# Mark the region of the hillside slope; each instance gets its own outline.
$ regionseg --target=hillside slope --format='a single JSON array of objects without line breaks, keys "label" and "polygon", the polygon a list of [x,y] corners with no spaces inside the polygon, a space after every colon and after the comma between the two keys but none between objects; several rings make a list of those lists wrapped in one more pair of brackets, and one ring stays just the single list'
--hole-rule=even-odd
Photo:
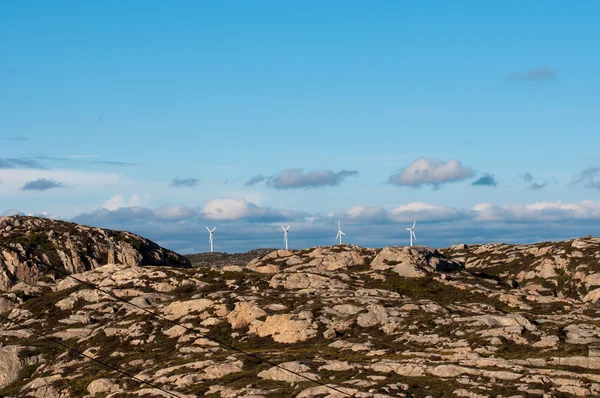
[{"label": "hillside slope", "polygon": [[230,265],[245,265],[250,261],[257,257],[260,257],[272,252],[277,249],[260,248],[262,249],[256,249],[243,253],[208,252],[184,255],[189,259],[193,267],[201,268],[212,267],[218,267]]},{"label": "hillside slope", "polygon": [[[137,307],[69,279],[41,285],[26,295],[16,289],[0,296],[0,312],[21,325],[4,322],[0,327],[0,395],[48,397],[138,397],[169,396],[37,337],[30,329],[43,332],[99,360],[167,390],[179,397],[325,397],[336,398],[346,396],[303,378],[314,379],[356,397],[556,397],[600,395],[600,309],[596,295],[600,239],[592,238],[563,242],[516,246],[500,245],[458,246],[438,251],[422,247],[389,247],[381,250],[345,245],[293,251],[280,250],[252,260],[244,266],[228,265],[211,268],[132,267],[110,264],[78,274],[78,278],[103,288]],[[219,344],[211,339],[233,346],[295,372],[293,374]],[[166,319],[145,313],[140,307],[186,326],[175,326]]]},{"label": "hillside slope", "polygon": [[164,248],[149,240],[128,232],[115,231],[42,218],[21,216],[0,217],[0,291],[9,289],[18,282],[35,283],[46,276],[53,277],[54,273],[44,266],[48,264],[71,273],[75,273],[93,269],[107,263],[112,239],[116,262],[132,266],[145,265],[160,265],[182,267],[191,267],[188,259]]}]

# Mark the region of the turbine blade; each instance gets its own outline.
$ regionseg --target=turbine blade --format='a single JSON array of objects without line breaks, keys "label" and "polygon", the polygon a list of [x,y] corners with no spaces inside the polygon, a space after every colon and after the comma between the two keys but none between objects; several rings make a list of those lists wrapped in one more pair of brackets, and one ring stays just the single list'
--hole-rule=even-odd
[{"label": "turbine blade", "polygon": [[412,228],[414,229],[416,224],[416,222],[415,220]]},{"label": "turbine blade", "polygon": [[282,226],[281,225],[282,230],[286,231],[286,229]]},{"label": "turbine blade", "polygon": [[413,230],[412,233],[413,237],[416,241],[417,238],[415,233],[414,232]]},{"label": "turbine blade", "polygon": [[209,226],[205,226],[205,227],[207,230],[207,231],[211,232],[209,228],[207,227]]},{"label": "turbine blade", "polygon": [[345,235],[344,236],[346,235],[344,232],[340,231],[341,235]]}]

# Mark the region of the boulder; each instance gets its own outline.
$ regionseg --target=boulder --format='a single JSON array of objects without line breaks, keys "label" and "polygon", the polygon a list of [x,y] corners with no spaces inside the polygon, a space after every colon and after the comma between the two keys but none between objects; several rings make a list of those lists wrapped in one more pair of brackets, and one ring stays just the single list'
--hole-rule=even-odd
[{"label": "boulder", "polygon": [[394,361],[388,360],[383,360],[370,365],[370,369],[374,371],[384,373],[388,373],[393,372],[401,376],[420,377],[425,375],[426,368],[417,364],[406,363],[402,363]]},{"label": "boulder", "polygon": [[358,306],[351,304],[339,304],[341,305],[336,305],[331,308],[331,312],[339,316],[344,317],[358,314],[360,312],[363,310],[363,307]]},{"label": "boulder", "polygon": [[347,288],[347,285],[333,278],[309,273],[297,272],[299,273],[281,273],[273,276],[269,283],[270,287],[275,288],[281,286],[287,289],[293,290],[296,289],[326,289],[330,290],[335,289],[343,289]]},{"label": "boulder", "polygon": [[118,389],[118,386],[114,384],[112,380],[104,378],[100,378],[95,380],[88,384],[87,389],[91,396],[95,396],[96,394],[107,393]]},{"label": "boulder", "polygon": [[210,380],[219,379],[229,374],[240,372],[243,370],[243,362],[238,360],[231,362],[227,362],[211,365],[205,368],[203,374],[203,379],[208,379]]},{"label": "boulder", "polygon": [[372,270],[383,270],[390,269],[402,276],[407,277],[422,277],[435,271],[449,272],[464,269],[463,265],[455,261],[444,258],[437,250],[423,247],[386,247],[374,258],[370,265]]},{"label": "boulder", "polygon": [[596,286],[600,286],[600,273],[595,273],[593,274],[587,275],[585,278],[585,283],[587,288],[588,288]]},{"label": "boulder", "polygon": [[[364,265],[367,260],[355,250],[347,251],[336,252],[332,251],[325,253],[318,253],[323,255],[318,256],[309,262],[306,266],[314,267],[316,272],[328,272],[343,269],[347,269],[348,267]],[[312,253],[315,255],[316,250]]]},{"label": "boulder", "polygon": [[17,380],[23,365],[23,364],[19,356],[24,347],[14,346],[6,346],[0,348],[0,388],[7,386]]},{"label": "boulder", "polygon": [[22,300],[19,300],[15,294],[8,294],[4,296],[0,296],[0,314],[6,313],[10,311],[18,306]]},{"label": "boulder", "polygon": [[368,311],[367,313],[362,313],[358,316],[357,320],[357,324],[362,327],[370,327],[378,325],[384,323],[388,319],[388,315],[385,308],[380,305],[371,305],[367,307]]},{"label": "boulder", "polygon": [[230,323],[232,328],[235,329],[241,328],[249,325],[258,318],[266,315],[267,313],[256,305],[256,304],[244,301],[236,303],[234,310],[230,312],[227,316],[227,321]]},{"label": "boulder", "polygon": [[474,369],[456,365],[439,365],[432,368],[428,369],[428,373],[434,376],[444,378],[454,378],[458,376],[466,374],[469,375],[478,375],[480,372]]},{"label": "boulder", "polygon": [[[306,381],[306,377],[310,378],[313,379],[318,379],[318,375],[307,372],[311,369],[306,365],[297,361],[292,362],[288,362],[280,364],[279,367],[272,367],[259,373],[258,377],[269,380],[280,381],[291,383],[296,383]],[[298,376],[297,374],[304,376],[304,377]]]},{"label": "boulder", "polygon": [[271,336],[275,342],[284,343],[295,343],[299,341],[304,341],[316,336],[317,331],[313,326],[311,321],[307,319],[301,319],[297,316],[289,314],[281,314],[267,317],[264,322],[256,321],[250,326],[250,333],[254,333],[261,337]]},{"label": "boulder", "polygon": [[586,302],[592,302],[597,303],[600,299],[600,288],[599,288],[588,292],[583,298],[583,301]]},{"label": "boulder", "polygon": [[173,302],[162,309],[162,312],[166,315],[171,316],[175,318],[179,318],[189,314],[193,312],[200,312],[204,311],[213,305],[213,301],[206,299],[193,299],[195,300],[183,301],[179,301]]}]

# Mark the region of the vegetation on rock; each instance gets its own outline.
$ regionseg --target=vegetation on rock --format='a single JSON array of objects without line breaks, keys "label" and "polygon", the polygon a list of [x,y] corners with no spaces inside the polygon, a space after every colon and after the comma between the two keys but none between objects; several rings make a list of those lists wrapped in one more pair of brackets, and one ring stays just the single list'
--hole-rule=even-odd
[{"label": "vegetation on rock", "polygon": [[[530,245],[492,245],[458,246],[437,251],[421,247],[381,250],[342,245],[293,251],[279,250],[261,254],[245,263],[228,263],[225,256],[212,267],[185,268],[107,264],[79,273],[77,277],[111,292],[119,297],[187,327],[182,327],[74,281],[49,278],[34,286],[19,284],[0,296],[0,311],[28,328],[4,323],[0,326],[0,343],[19,355],[0,357],[1,396],[94,397],[158,396],[157,391],[36,337],[27,328],[45,333],[100,360],[184,397],[338,397],[342,395],[297,375],[316,379],[356,397],[551,397],[600,396],[600,296],[600,238],[586,238],[565,242]],[[216,340],[295,371],[290,373],[221,345]],[[11,374],[1,362],[13,358]]]}]

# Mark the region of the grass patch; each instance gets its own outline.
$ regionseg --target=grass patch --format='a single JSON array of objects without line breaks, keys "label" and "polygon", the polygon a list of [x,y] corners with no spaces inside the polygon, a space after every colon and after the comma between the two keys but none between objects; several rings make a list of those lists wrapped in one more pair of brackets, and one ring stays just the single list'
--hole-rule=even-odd
[{"label": "grass patch", "polygon": [[391,272],[387,272],[385,281],[370,281],[371,287],[393,291],[414,300],[430,300],[442,304],[453,304],[462,302],[467,303],[482,303],[491,305],[499,311],[505,313],[515,312],[515,309],[497,299],[486,294],[469,290],[465,290],[437,281],[432,276],[420,278],[405,278]]}]

